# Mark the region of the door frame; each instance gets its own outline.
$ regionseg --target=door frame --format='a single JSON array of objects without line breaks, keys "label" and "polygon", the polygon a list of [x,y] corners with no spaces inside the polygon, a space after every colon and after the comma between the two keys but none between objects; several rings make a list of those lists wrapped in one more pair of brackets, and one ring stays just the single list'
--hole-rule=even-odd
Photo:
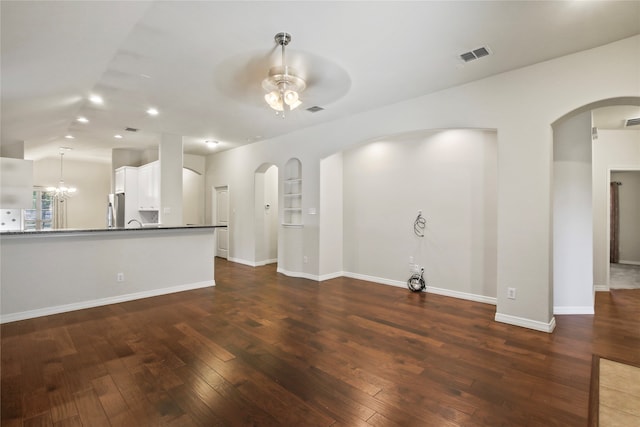
[{"label": "door frame", "polygon": [[606,246],[605,250],[606,260],[606,290],[610,291],[610,279],[611,275],[609,258],[610,250],[610,242],[611,234],[610,232],[611,218],[610,214],[611,210],[611,193],[610,188],[611,176],[613,172],[640,172],[640,167],[628,166],[622,166],[620,167],[609,167],[608,169],[606,189],[606,205],[607,209],[606,220]]},{"label": "door frame", "polygon": [[[230,209],[230,190],[229,185],[219,185],[217,186],[212,186],[211,189],[212,200],[211,209],[211,222],[213,225],[217,224],[217,215],[218,191],[226,189],[227,193],[227,219],[228,217],[227,226],[227,255],[226,259],[229,259],[230,245],[231,240],[230,237],[231,222]],[[218,251],[218,239],[220,238],[220,234],[221,233],[217,232],[215,245],[214,256],[219,256]]]}]

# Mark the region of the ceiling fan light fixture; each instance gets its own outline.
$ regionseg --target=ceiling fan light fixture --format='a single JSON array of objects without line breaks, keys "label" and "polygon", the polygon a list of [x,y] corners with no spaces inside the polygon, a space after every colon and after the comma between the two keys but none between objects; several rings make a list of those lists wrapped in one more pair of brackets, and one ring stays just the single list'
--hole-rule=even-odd
[{"label": "ceiling fan light fixture", "polygon": [[300,99],[300,95],[306,87],[306,83],[304,79],[297,75],[296,71],[286,65],[285,58],[285,47],[291,40],[291,35],[287,33],[282,32],[277,34],[274,38],[277,44],[282,47],[282,57],[281,66],[271,68],[268,77],[264,79],[262,84],[263,88],[267,93],[264,98],[268,105],[277,112],[282,112],[284,118],[284,112],[293,110],[303,103]]}]

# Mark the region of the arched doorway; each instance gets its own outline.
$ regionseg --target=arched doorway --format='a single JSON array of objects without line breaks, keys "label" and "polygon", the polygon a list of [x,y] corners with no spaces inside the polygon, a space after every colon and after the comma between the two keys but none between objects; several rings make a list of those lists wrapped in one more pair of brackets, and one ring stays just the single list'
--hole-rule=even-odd
[{"label": "arched doorway", "polygon": [[[555,314],[592,314],[594,304],[594,290],[608,290],[609,272],[609,250],[608,207],[610,172],[613,165],[622,162],[629,167],[639,160],[616,151],[611,144],[604,144],[594,123],[594,112],[614,106],[640,106],[640,97],[621,97],[594,102],[571,111],[552,124],[554,136],[553,190],[553,293]],[[620,117],[620,132],[623,128],[624,118]],[[639,139],[634,144],[640,144]]]},{"label": "arched doorway", "polygon": [[278,167],[273,164],[264,163],[254,172],[254,208],[255,266],[277,263],[278,245],[278,219],[279,215],[278,196]]}]

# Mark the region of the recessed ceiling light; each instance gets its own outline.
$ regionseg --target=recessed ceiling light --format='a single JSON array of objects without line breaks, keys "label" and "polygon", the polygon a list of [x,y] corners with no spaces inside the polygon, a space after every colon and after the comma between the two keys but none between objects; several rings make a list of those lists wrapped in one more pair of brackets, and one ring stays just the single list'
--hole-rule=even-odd
[{"label": "recessed ceiling light", "polygon": [[215,140],[207,140],[205,141],[206,145],[210,148],[213,148],[217,146],[219,142]]},{"label": "recessed ceiling light", "polygon": [[90,101],[95,104],[103,104],[103,98],[98,95],[91,95],[89,98]]},{"label": "recessed ceiling light", "polygon": [[115,137],[114,138],[118,139],[122,139],[123,137],[122,135],[118,134],[117,134],[113,136]]},{"label": "recessed ceiling light", "polygon": [[86,117],[80,116],[77,118],[78,123],[79,122],[84,123],[88,123],[89,121]]},{"label": "recessed ceiling light", "polygon": [[74,136],[70,135],[66,135],[65,138],[68,139],[74,139]]},{"label": "recessed ceiling light", "polygon": [[154,108],[150,108],[146,111],[147,113],[148,114],[152,116],[155,116],[159,114],[158,110]]}]

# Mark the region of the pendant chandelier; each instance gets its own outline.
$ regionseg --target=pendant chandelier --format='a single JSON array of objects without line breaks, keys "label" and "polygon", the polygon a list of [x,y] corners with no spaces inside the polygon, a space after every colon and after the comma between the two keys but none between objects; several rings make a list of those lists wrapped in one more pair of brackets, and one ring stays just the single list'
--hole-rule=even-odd
[{"label": "pendant chandelier", "polygon": [[268,93],[263,97],[268,105],[284,118],[285,112],[293,110],[301,104],[300,95],[306,87],[306,81],[297,75],[295,70],[287,65],[285,61],[285,47],[291,42],[291,34],[280,31],[274,38],[277,44],[281,46],[281,66],[271,67],[268,77],[262,81],[262,86]]},{"label": "pendant chandelier", "polygon": [[65,199],[70,197],[78,190],[74,187],[69,187],[65,185],[63,177],[63,159],[64,153],[61,148],[60,155],[60,179],[57,187],[47,187],[45,191],[51,192],[54,198],[61,199]]}]

